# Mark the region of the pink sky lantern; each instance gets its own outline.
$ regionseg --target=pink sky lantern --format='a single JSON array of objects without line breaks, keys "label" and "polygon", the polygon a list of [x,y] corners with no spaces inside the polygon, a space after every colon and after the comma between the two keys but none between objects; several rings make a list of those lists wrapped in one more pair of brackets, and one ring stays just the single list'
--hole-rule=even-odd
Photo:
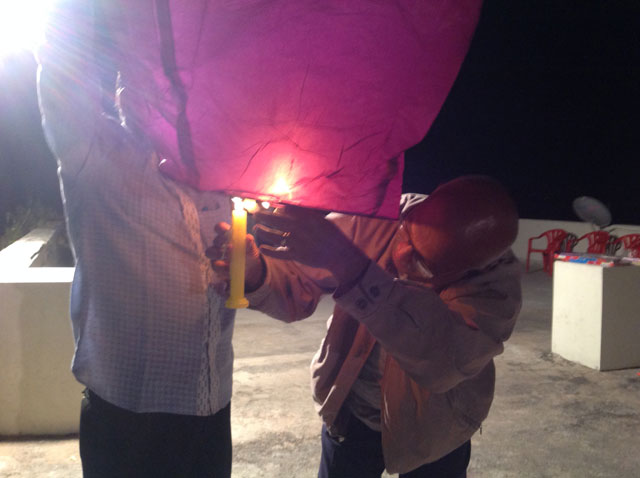
[{"label": "pink sky lantern", "polygon": [[148,135],[159,154],[166,159],[165,172],[201,190],[222,190],[231,194],[329,210],[383,217],[397,217],[403,167],[403,152],[423,139],[451,88],[468,49],[479,15],[481,0],[412,0],[379,1],[282,0],[260,1],[151,0],[139,1],[112,0],[102,2],[108,31],[115,44],[124,92],[120,101],[128,119]]}]

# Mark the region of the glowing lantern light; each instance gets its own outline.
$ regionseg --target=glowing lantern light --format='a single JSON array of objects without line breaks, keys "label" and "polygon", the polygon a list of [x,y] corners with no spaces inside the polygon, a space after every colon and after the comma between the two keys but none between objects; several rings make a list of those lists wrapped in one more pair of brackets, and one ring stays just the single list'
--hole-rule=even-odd
[{"label": "glowing lantern light", "polygon": [[274,197],[285,199],[289,199],[291,195],[291,189],[288,184],[284,177],[279,177],[269,191]]},{"label": "glowing lantern light", "polygon": [[[325,1],[319,9],[317,0],[159,0],[154,2],[108,1],[95,3],[100,6],[98,39],[110,39],[111,43],[101,50],[103,67],[105,52],[113,51],[123,90],[120,102],[129,124],[144,132],[160,157],[167,158],[163,172],[198,189],[225,191],[232,195],[350,213],[397,218],[405,150],[421,141],[443,104],[465,56],[479,16],[481,0],[372,0]],[[69,40],[69,51],[75,55],[93,56],[94,38]],[[68,16],[60,15],[61,24],[51,31],[65,33]],[[91,24],[92,16],[80,25]]]},{"label": "glowing lantern light", "polygon": [[[243,288],[247,213],[240,197],[294,204],[318,209],[391,218],[397,217],[405,150],[421,141],[441,108],[465,56],[479,16],[482,0],[326,0],[319,9],[317,0],[158,0],[151,2],[66,0],[55,5],[47,30],[47,43],[37,55],[45,75],[48,67],[66,80],[59,82],[76,101],[70,101],[68,108],[78,108],[76,119],[92,123],[103,106],[105,78],[119,77],[119,105],[130,129],[142,133],[158,157],[168,159],[159,166],[165,174],[199,189],[224,191],[236,198],[232,215],[231,289],[227,307],[246,307]],[[31,5],[25,0],[0,3],[0,5]]]}]

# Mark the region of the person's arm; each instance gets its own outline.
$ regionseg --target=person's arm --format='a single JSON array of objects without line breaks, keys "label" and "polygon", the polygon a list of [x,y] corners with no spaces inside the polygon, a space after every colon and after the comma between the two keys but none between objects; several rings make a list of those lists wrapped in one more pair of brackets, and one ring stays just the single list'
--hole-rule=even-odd
[{"label": "person's arm", "polygon": [[503,351],[503,343],[511,334],[521,305],[520,266],[516,259],[509,252],[497,266],[475,277],[459,283],[438,293],[431,289],[393,279],[372,263],[361,281],[347,292],[334,297],[337,303],[365,326],[384,348],[400,365],[411,378],[423,387],[435,392],[447,391],[462,381],[480,372],[491,359]]},{"label": "person's arm", "polygon": [[251,308],[258,310],[274,318],[287,322],[291,322],[309,317],[315,310],[319,301],[323,295],[331,294],[338,285],[332,275],[326,270],[306,267],[292,261],[284,261],[264,256],[265,274],[263,283],[254,291],[245,293]]},{"label": "person's arm", "polygon": [[[262,254],[256,243],[253,235],[247,234],[246,241],[245,296],[249,301],[250,308],[258,310],[274,318],[287,322],[304,319],[313,313],[322,295],[330,294],[339,286],[333,275],[324,269],[307,267],[292,260],[283,260]],[[211,264],[221,284],[229,285],[229,249],[230,227],[228,223],[221,222],[215,225],[216,236],[211,246],[207,249],[206,254],[211,260]],[[222,288],[219,292],[224,295],[227,291]]]},{"label": "person's arm", "polygon": [[[248,233],[246,240],[245,295],[252,307],[274,318],[288,322],[304,319],[313,313],[322,295],[332,294],[339,286],[355,283],[366,269],[370,259],[345,236],[352,234],[357,224],[352,216],[331,214],[331,220],[326,219],[323,212],[287,206],[284,212],[273,214],[257,214],[266,223],[285,221],[288,243],[283,245],[283,232],[261,224],[255,231],[263,245],[258,249],[254,237]],[[230,225],[226,223],[216,224],[217,235],[212,245],[206,252],[218,277],[223,283],[229,281],[228,247]],[[321,247],[307,248],[310,242]]]},{"label": "person's arm", "polygon": [[39,64],[38,81],[39,101],[45,135],[49,146],[57,158],[63,179],[72,180],[76,178],[95,145],[98,122],[102,120],[100,98],[100,83],[94,58],[94,17],[92,2],[83,2],[63,0],[57,3],[53,10],[46,34],[46,43],[39,48],[36,56]]},{"label": "person's arm", "polygon": [[[337,288],[351,287],[362,276],[370,261],[363,251],[354,245],[348,237],[352,237],[358,223],[353,216],[334,214],[326,217],[324,212],[288,206],[278,214],[258,215],[259,225],[255,231],[263,245],[260,249],[265,268],[263,285],[254,292],[246,295],[252,307],[280,320],[291,321],[307,317],[313,313],[321,296],[335,292]],[[287,231],[283,242],[283,231]]]}]

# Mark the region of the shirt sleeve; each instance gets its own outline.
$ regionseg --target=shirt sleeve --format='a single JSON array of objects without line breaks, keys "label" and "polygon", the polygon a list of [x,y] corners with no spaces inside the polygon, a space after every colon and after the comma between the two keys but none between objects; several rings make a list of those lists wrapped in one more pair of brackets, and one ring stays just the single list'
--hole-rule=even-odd
[{"label": "shirt sleeve", "polygon": [[334,297],[338,304],[364,325],[389,354],[393,356],[407,374],[420,385],[436,393],[445,392],[464,380],[480,372],[492,358],[503,351],[503,343],[511,334],[521,305],[520,264],[510,253],[489,269],[438,293],[418,284],[396,280],[372,263],[360,283],[339,297]]},{"label": "shirt sleeve", "polygon": [[101,93],[99,75],[95,64],[94,47],[94,16],[91,2],[75,2],[63,1],[57,5],[47,26],[46,35],[46,43],[39,48],[36,56],[39,65],[38,78],[38,92],[44,132],[50,148],[57,158],[61,174],[65,180],[74,179],[83,167],[95,143],[98,124],[102,119],[100,99]]}]

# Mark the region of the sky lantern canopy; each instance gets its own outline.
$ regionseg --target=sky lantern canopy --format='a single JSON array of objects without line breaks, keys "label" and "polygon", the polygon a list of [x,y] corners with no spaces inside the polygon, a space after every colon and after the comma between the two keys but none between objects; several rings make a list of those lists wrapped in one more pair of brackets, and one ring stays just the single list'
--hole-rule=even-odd
[{"label": "sky lantern canopy", "polygon": [[105,29],[111,39],[116,62],[121,74],[121,104],[129,124],[144,131],[165,161],[164,168],[171,176],[202,190],[222,190],[234,195],[329,210],[383,217],[397,217],[403,167],[403,151],[419,142],[426,134],[452,86],[467,51],[479,16],[481,0],[396,0],[392,1],[242,0],[211,1],[199,0],[112,0],[99,2]]}]

